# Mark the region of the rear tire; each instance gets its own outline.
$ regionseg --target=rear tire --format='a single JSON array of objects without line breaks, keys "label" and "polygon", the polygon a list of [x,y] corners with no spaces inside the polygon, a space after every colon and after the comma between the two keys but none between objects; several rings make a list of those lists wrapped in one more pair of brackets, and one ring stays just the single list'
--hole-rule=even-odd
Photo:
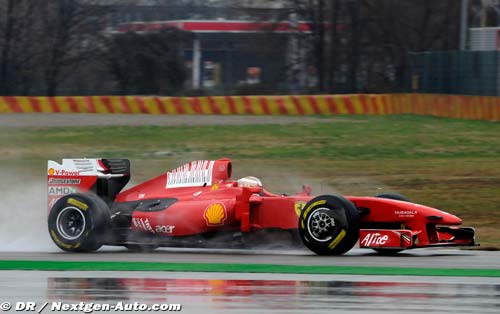
[{"label": "rear tire", "polygon": [[110,217],[108,205],[96,195],[90,194],[75,193],[67,195],[58,200],[51,209],[48,218],[48,225],[49,233],[54,243],[60,248],[65,251],[74,252],[87,252],[94,251],[100,248],[104,242],[106,234],[106,229],[110,221]]},{"label": "rear tire", "polygon": [[305,205],[299,218],[299,234],[304,244],[312,251],[319,255],[340,255],[346,253],[355,245],[359,238],[359,215],[354,204],[343,197],[338,195],[323,195],[314,198]]}]

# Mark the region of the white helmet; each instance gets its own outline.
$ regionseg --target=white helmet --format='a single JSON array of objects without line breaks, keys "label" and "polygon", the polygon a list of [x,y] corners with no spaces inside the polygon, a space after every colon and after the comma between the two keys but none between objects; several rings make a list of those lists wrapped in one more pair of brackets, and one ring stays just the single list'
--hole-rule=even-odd
[{"label": "white helmet", "polygon": [[257,178],[252,176],[248,176],[237,180],[238,186],[241,187],[262,187],[262,183],[261,183],[260,179]]}]

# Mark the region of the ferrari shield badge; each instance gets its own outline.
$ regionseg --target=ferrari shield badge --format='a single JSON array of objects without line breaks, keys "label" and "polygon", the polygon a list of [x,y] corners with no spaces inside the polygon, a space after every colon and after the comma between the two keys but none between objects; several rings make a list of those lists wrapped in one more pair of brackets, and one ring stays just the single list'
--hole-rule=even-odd
[{"label": "ferrari shield badge", "polygon": [[301,212],[304,207],[306,204],[306,202],[302,201],[298,201],[297,203],[296,201],[294,205],[295,211],[298,217],[300,217]]}]

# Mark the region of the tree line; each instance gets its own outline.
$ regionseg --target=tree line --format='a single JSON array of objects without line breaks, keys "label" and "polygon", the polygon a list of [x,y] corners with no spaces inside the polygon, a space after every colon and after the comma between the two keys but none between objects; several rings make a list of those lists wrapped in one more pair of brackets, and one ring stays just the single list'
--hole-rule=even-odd
[{"label": "tree line", "polygon": [[[0,0],[0,95],[87,95],[110,94],[152,94],[171,95],[182,94],[188,76],[182,48],[192,40],[192,34],[169,28],[146,34],[129,33],[119,34],[111,32],[109,17],[113,13],[114,5],[103,5],[101,0],[58,0],[44,1],[22,0]],[[460,0],[282,0],[278,16],[264,16],[279,21],[308,21],[311,32],[291,34],[301,51],[288,61],[285,69],[275,71],[280,73],[269,86],[283,86],[283,80],[291,83],[300,76],[307,81],[299,92],[324,93],[401,91],[408,88],[412,52],[454,50],[458,48],[459,34]],[[259,5],[271,7],[277,2],[272,0],[260,0]],[[472,6],[480,0],[470,0]],[[234,1],[225,5],[236,5]],[[113,0],[103,1],[110,4]]]},{"label": "tree line", "polygon": [[105,31],[107,26],[112,7],[100,5],[100,0],[58,0],[44,1],[22,0],[0,0],[0,95],[48,95],[143,94],[174,94],[182,89],[186,74],[182,57],[179,50],[183,43],[189,40],[190,34],[173,29],[167,29],[151,34],[139,35],[134,33],[114,34]]},{"label": "tree line", "polygon": [[[459,42],[460,1],[452,0],[317,0],[289,0],[288,5],[300,20],[310,21],[311,34],[306,36],[298,35],[310,48],[301,63],[307,62],[317,70],[317,83],[314,87],[315,92],[370,92],[401,91],[409,88],[410,55],[415,52],[457,50]],[[471,1],[471,6],[477,1]]]}]

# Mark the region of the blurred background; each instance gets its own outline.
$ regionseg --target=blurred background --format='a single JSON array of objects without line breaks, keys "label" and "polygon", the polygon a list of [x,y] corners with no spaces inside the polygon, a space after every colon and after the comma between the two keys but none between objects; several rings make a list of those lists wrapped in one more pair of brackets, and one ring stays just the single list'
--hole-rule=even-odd
[{"label": "blurred background", "polygon": [[424,93],[453,93],[479,95],[500,95],[500,45],[500,2],[496,0],[209,0],[0,0],[0,95],[174,95],[179,96],[216,95],[415,92]]}]

